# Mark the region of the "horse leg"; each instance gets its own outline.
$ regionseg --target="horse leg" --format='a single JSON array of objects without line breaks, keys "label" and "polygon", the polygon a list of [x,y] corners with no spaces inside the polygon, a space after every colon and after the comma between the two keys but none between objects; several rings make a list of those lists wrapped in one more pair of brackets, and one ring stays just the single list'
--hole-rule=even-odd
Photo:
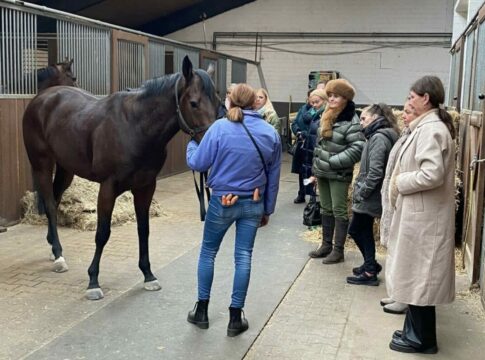
[{"label": "horse leg", "polygon": [[[63,194],[65,190],[69,187],[72,182],[74,174],[69,173],[58,164],[56,164],[56,171],[53,186],[53,193],[54,199],[56,206],[56,212],[58,208]],[[47,239],[50,245],[52,243],[52,234],[48,231]],[[54,255],[52,252],[51,256],[51,260],[54,260]]]},{"label": "horse leg", "polygon": [[137,226],[139,241],[139,267],[144,275],[144,287],[146,290],[153,291],[160,290],[161,287],[158,281],[151,271],[149,259],[149,209],[153,196],[156,184],[155,179],[152,184],[140,189],[132,190],[134,197],[134,204],[137,221]]},{"label": "horse leg", "polygon": [[74,175],[73,173],[69,173],[58,164],[56,164],[56,172],[53,185],[53,193],[56,204],[56,207],[58,207],[62,198],[62,196],[66,189],[71,185]]},{"label": "horse leg", "polygon": [[50,159],[45,159],[43,166],[36,167],[33,171],[34,176],[38,183],[40,192],[43,199],[48,220],[48,229],[47,240],[52,247],[52,251],[55,260],[53,267],[53,271],[58,272],[64,272],[68,270],[68,267],[62,255],[62,246],[61,246],[57,230],[57,208],[54,197],[53,191],[52,176],[53,164]]},{"label": "horse leg", "polygon": [[112,213],[117,195],[114,189],[114,184],[109,181],[100,184],[97,207],[97,226],[95,238],[96,249],[93,259],[89,268],[88,273],[90,279],[86,295],[87,299],[92,300],[98,300],[104,297],[104,295],[99,285],[98,278],[100,261],[104,247],[109,239]]}]

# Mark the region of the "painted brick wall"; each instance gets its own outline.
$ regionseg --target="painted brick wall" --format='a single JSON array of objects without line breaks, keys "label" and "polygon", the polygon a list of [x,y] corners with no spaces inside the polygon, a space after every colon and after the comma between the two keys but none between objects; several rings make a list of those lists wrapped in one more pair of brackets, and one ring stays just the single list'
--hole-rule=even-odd
[{"label": "painted brick wall", "polygon": [[[407,45],[395,43],[397,39],[350,39],[333,39],[332,44],[326,39],[285,39],[279,40],[264,38],[263,45],[272,47],[264,47],[261,54],[261,63],[271,100],[286,102],[291,95],[294,101],[304,101],[308,80],[308,72],[316,70],[337,70],[354,84],[357,90],[356,102],[361,104],[379,101],[397,105],[402,104],[411,83],[423,74],[436,74],[447,86],[450,63],[449,46],[445,44],[430,46],[412,45],[408,42],[436,41],[436,39],[399,39]],[[300,0],[259,0],[206,20],[206,38],[210,47],[213,32],[312,32],[407,33],[451,33],[453,20],[453,0],[364,0]],[[245,42],[246,46],[218,42],[217,50],[226,53],[254,60],[254,38],[229,40],[233,42]],[[166,36],[203,47],[204,37],[202,22]],[[257,71],[248,67],[248,82],[254,86],[259,86]],[[373,41],[388,40],[394,47],[378,47]],[[305,53],[317,53],[312,56]]]}]

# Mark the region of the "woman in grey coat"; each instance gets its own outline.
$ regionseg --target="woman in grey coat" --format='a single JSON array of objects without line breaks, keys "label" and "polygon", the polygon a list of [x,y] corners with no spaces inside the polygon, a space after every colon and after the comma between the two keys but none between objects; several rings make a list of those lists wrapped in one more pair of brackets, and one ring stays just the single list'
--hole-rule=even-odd
[{"label": "woman in grey coat", "polygon": [[353,238],[364,258],[364,263],[360,266],[353,269],[353,276],[346,277],[349,284],[378,286],[379,282],[376,275],[383,269],[375,260],[375,242],[373,234],[374,219],[382,214],[381,197],[381,188],[389,154],[398,137],[398,128],[396,119],[388,105],[380,103],[365,108],[360,117],[361,125],[366,141],[363,148],[359,173],[354,185],[352,210],[353,214],[348,233]]}]

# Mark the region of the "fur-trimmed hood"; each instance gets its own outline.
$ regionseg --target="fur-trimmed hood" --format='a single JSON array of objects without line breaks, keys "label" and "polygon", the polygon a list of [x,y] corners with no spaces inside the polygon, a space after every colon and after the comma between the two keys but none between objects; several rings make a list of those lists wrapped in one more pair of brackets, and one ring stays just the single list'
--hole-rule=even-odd
[{"label": "fur-trimmed hood", "polygon": [[321,138],[328,139],[332,138],[333,132],[333,126],[336,122],[345,121],[351,121],[355,113],[355,105],[353,101],[348,101],[343,109],[332,109],[327,106],[324,113],[322,114],[320,126],[321,128]]}]

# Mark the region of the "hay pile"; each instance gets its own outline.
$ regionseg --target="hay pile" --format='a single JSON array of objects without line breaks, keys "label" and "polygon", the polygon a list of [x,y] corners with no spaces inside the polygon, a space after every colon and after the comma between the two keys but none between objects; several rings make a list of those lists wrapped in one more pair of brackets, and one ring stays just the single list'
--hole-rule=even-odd
[{"label": "hay pile", "polygon": [[[75,176],[72,184],[66,191],[63,196],[58,211],[58,225],[70,227],[81,230],[96,230],[97,218],[96,210],[97,208],[97,199],[99,188],[99,184]],[[113,212],[111,224],[115,226],[135,221],[136,219],[133,202],[133,195],[129,192],[125,192],[117,198]],[[23,213],[22,223],[32,224],[34,225],[47,224],[47,220],[46,216],[37,214],[37,206],[34,192],[28,191],[21,200],[22,213]],[[166,215],[157,201],[153,200],[149,211],[151,217]]]},{"label": "hay pile", "polygon": [[[320,226],[316,227],[312,227],[306,231],[302,233],[302,238],[306,241],[311,242],[316,244],[320,244],[322,240],[322,236],[321,227]],[[384,256],[386,255],[386,248],[381,245],[379,239],[379,223],[377,219],[374,223],[374,234],[378,233],[376,238],[375,236],[376,248],[376,254]],[[359,251],[353,239],[348,235],[345,245],[345,251],[352,250]]]},{"label": "hay pile", "polygon": [[480,287],[474,283],[469,289],[457,292],[455,297],[458,299],[464,300],[467,306],[467,310],[464,311],[464,313],[473,316],[478,320],[485,320],[485,311],[482,305],[481,300]]}]

